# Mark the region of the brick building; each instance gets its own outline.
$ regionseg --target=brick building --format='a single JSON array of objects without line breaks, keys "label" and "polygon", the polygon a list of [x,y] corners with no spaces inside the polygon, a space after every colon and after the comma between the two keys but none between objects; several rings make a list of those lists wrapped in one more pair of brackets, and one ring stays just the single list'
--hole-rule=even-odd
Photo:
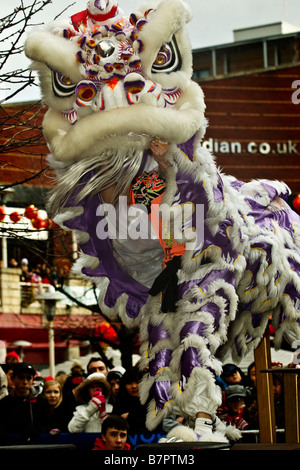
[{"label": "brick building", "polygon": [[194,79],[198,81],[205,93],[206,113],[209,123],[204,144],[208,148],[215,154],[218,164],[225,173],[231,174],[244,181],[259,178],[277,179],[286,182],[290,187],[294,195],[300,193],[300,101],[300,39],[300,31],[284,23],[278,23],[271,25],[235,31],[235,41],[229,44],[194,50]]}]

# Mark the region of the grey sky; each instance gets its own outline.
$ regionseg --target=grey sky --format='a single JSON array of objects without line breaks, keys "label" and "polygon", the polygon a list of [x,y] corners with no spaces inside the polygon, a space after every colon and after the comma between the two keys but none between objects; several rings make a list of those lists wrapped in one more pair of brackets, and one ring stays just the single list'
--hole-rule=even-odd
[{"label": "grey sky", "polygon": [[194,12],[194,17],[189,28],[192,45],[196,48],[225,43],[233,41],[233,30],[276,22],[285,21],[292,24],[300,29],[299,0],[193,0],[188,1]]},{"label": "grey sky", "polygon": [[[193,10],[194,16],[192,21],[189,26],[190,39],[194,48],[199,48],[207,46],[230,42],[233,40],[233,30],[242,28],[255,26],[274,22],[285,21],[294,25],[300,28],[299,0],[186,0]],[[137,9],[142,3],[148,3],[147,0],[119,0],[119,4],[125,13],[128,14]],[[73,0],[53,0],[53,4],[45,9],[46,17],[50,18],[52,11],[54,16],[59,11],[63,10],[63,5],[69,5]],[[68,10],[67,16],[86,8],[86,2],[77,0],[75,4]]]}]

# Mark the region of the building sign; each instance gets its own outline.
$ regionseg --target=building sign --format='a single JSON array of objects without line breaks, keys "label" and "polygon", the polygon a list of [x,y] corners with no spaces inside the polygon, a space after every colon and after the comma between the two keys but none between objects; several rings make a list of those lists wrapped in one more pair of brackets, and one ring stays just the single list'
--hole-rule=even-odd
[{"label": "building sign", "polygon": [[227,75],[219,78],[200,82],[205,98],[206,107],[205,114],[208,120],[208,125],[203,144],[216,158],[217,164],[225,174],[231,175],[242,181],[246,182],[256,179],[266,179],[282,181],[288,185],[294,195],[300,194],[300,79],[300,65],[280,67],[231,76]]},{"label": "building sign", "polygon": [[231,154],[229,155],[238,154],[249,154],[253,155],[257,154],[264,155],[299,155],[298,144],[290,140],[283,142],[267,143],[269,142],[250,142],[246,143],[236,142],[232,142],[210,138],[203,141],[203,147],[207,149],[212,153]]}]

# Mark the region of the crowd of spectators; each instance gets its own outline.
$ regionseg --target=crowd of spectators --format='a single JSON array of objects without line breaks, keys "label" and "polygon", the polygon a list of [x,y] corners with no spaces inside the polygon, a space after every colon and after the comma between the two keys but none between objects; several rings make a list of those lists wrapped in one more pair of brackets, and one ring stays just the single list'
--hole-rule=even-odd
[{"label": "crowd of spectators", "polygon": [[[30,443],[35,441],[40,434],[45,433],[55,436],[61,433],[97,433],[94,450],[109,449],[129,449],[126,439],[128,435],[142,434],[148,431],[145,425],[147,406],[142,404],[139,397],[139,385],[143,375],[137,366],[126,370],[122,367],[115,367],[109,371],[103,360],[97,356],[91,358],[85,371],[79,362],[74,362],[69,374],[59,371],[56,376],[43,378],[37,373],[32,365],[26,362],[21,362],[17,354],[13,351],[6,355],[6,363],[1,365],[0,414],[0,445],[10,445],[11,436],[18,435],[18,443]],[[251,363],[246,374],[235,364],[225,364],[221,376],[216,380],[222,390],[223,402],[217,412],[218,417],[227,424],[231,424],[241,431],[259,428],[257,406],[255,364]],[[281,364],[273,362],[273,367],[279,370],[274,376],[274,400],[276,415],[276,428],[284,427],[283,384],[280,372]],[[167,433],[172,427],[184,424],[184,416],[168,416],[155,431]]]},{"label": "crowd of spectators", "polygon": [[[47,263],[38,263],[34,266],[30,266],[27,258],[23,258],[20,263],[21,272],[21,276],[20,278],[21,282],[41,283],[57,285],[58,284],[63,284],[64,279],[68,273],[67,267],[61,267],[57,269],[49,266]],[[14,264],[15,260],[10,260],[10,266],[19,267],[18,264]]]},{"label": "crowd of spectators", "polygon": [[10,258],[8,263],[8,267],[13,268],[20,268],[21,270],[20,281],[26,283],[40,283],[58,285],[56,284],[62,285],[66,276],[67,276],[69,272],[69,268],[66,266],[56,268],[48,265],[46,262],[38,263],[31,265],[27,258],[22,258],[19,263],[15,258]]},{"label": "crowd of spectators", "polygon": [[141,377],[137,367],[127,370],[120,366],[108,370],[103,360],[99,357],[92,357],[84,370],[79,362],[74,362],[69,374],[59,371],[55,377],[41,377],[30,363],[22,362],[15,352],[7,354],[5,364],[1,364],[0,421],[0,445],[9,445],[13,442],[20,444],[34,443],[41,434],[48,433],[53,436],[63,433],[96,433],[100,436],[95,443],[95,450],[106,449],[130,449],[126,441],[128,433],[135,434],[147,432],[145,424],[146,406],[141,405],[139,398],[139,381]]},{"label": "crowd of spectators", "polygon": [[65,280],[69,273],[69,269],[67,266],[55,267],[51,266],[45,262],[38,263],[34,264],[29,262],[28,258],[22,258],[19,263],[15,258],[10,258],[8,264],[10,268],[21,268],[20,280],[22,288],[22,298],[21,303],[22,307],[26,307],[32,303],[37,295],[41,293],[43,284],[48,284],[61,287],[64,285]]},{"label": "crowd of spectators", "polygon": [[[229,424],[232,424],[240,430],[259,430],[259,422],[255,364],[253,361],[248,367],[247,374],[244,374],[242,370],[234,364],[225,364],[219,382],[223,392],[223,401],[222,405],[218,410],[218,414],[219,418]],[[284,398],[283,375],[281,371],[283,364],[279,362],[272,362],[271,368],[275,370],[272,374],[273,380],[273,389],[275,416],[275,424],[277,429],[284,429],[285,425],[284,412]],[[288,367],[295,367],[295,364],[288,364]]]}]

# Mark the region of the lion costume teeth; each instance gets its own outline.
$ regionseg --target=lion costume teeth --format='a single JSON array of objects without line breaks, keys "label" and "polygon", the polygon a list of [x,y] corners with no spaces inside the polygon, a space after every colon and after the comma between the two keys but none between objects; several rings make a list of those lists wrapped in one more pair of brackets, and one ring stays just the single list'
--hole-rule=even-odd
[{"label": "lion costume teeth", "polygon": [[[300,339],[300,281],[299,218],[285,203],[290,190],[283,182],[262,180],[245,183],[218,171],[214,158],[201,144],[206,128],[204,96],[201,89],[192,79],[192,53],[185,24],[192,18],[190,8],[181,0],[150,1],[147,7],[126,17],[114,0],[89,0],[86,10],[72,17],[70,22],[57,21],[44,28],[33,30],[26,40],[25,50],[39,74],[43,98],[49,108],[42,123],[51,154],[48,160],[57,173],[57,182],[49,201],[49,210],[61,226],[76,233],[82,252],[73,269],[97,284],[100,292],[99,303],[101,310],[112,318],[119,316],[126,325],[139,325],[141,338],[141,367],[148,370],[141,383],[141,401],[149,404],[147,427],[152,430],[175,409],[194,422],[197,412],[208,413],[213,420],[222,395],[214,379],[222,372],[222,356],[229,350],[237,362],[261,340],[271,316],[275,332],[275,346],[280,347],[283,336],[289,340]],[[169,236],[152,236],[150,220],[155,220],[154,202],[158,200],[172,220],[179,217],[179,232],[169,231]],[[133,202],[122,204],[122,199],[134,195],[140,200],[147,194],[146,218],[141,219],[149,231],[148,236],[138,238],[118,237],[123,229],[128,236],[142,214],[132,213]],[[154,139],[169,143],[165,159],[168,165],[165,175],[160,175],[148,146]],[[99,237],[99,228],[107,226],[107,212],[117,216],[114,237]],[[101,193],[115,185],[114,210],[105,206]],[[184,218],[180,209],[193,209]],[[192,230],[194,238],[192,244],[188,235]],[[167,263],[165,270],[161,268],[163,259]]]}]

